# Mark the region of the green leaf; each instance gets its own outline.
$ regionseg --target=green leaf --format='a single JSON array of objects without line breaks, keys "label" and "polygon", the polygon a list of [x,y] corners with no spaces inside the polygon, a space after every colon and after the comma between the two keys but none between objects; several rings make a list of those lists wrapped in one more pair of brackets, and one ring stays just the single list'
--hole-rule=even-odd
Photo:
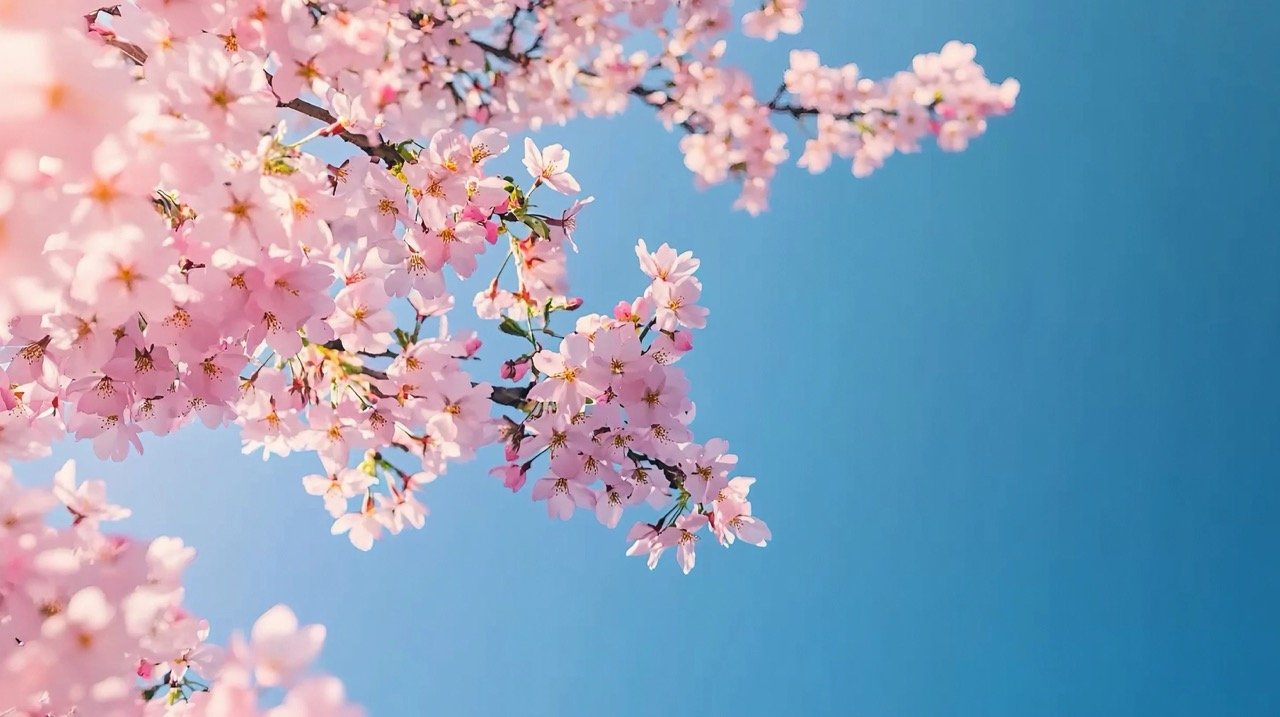
[{"label": "green leaf", "polygon": [[507,334],[524,338],[530,340],[532,340],[530,335],[526,329],[518,323],[509,317],[504,317],[499,326],[500,331]]},{"label": "green leaf", "polygon": [[412,140],[408,140],[394,145],[396,152],[408,162],[413,162],[417,160],[418,156],[418,152],[414,151],[413,146],[417,143]]},{"label": "green leaf", "polygon": [[549,238],[549,228],[545,221],[538,217],[534,216],[525,216],[522,221],[540,238],[545,240]]}]

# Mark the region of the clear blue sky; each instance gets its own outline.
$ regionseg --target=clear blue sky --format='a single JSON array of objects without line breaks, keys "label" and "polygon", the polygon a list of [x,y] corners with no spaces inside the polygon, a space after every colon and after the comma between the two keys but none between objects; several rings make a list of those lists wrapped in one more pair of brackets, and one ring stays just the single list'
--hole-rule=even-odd
[{"label": "clear blue sky", "polygon": [[694,192],[670,137],[638,109],[625,119],[545,132],[571,146],[575,173],[599,200],[584,215],[576,287],[600,309],[641,287],[630,248],[638,235],[699,252],[712,322],[685,366],[694,382],[700,436],[727,436],[758,483],[752,497],[777,537],[768,549],[706,547],[692,576],[623,557],[624,539],[586,517],[555,524],[526,495],[509,495],[477,465],[459,468],[429,489],[429,525],[360,554],[327,533],[328,518],[298,482],[312,461],[241,458],[234,433],[197,430],[149,444],[146,456],[118,466],[92,466],[136,512],[124,528],[141,534],[180,533],[201,551],[189,579],[189,602],[226,633],[280,600],[330,629],[324,662],[375,715],[850,715],[868,717],[1280,714],[1280,574],[1275,557],[1280,531],[1280,248],[1276,226],[1277,98],[1273,63],[1279,13],[1256,3],[811,0],[804,36],[731,48],[771,86],[792,47],[815,46],[828,61],[857,60],[868,73],[888,73],[953,37],[974,42],[991,75],[1023,80],[1020,107],[963,155],[898,156],[870,180],[784,171],[768,215],[755,219],[730,212],[731,191]]}]

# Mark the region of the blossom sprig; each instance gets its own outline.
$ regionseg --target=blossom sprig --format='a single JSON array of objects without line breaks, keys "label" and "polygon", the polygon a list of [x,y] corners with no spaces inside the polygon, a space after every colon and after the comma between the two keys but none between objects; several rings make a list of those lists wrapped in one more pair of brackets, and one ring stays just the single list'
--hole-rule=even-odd
[{"label": "blossom sprig", "polygon": [[[758,94],[748,73],[724,63],[729,2],[676,3],[672,15],[664,2],[648,3],[653,10],[593,18],[592,30],[584,28],[580,8],[521,2],[495,37],[473,32],[466,38],[484,53],[486,73],[468,73],[467,97],[475,102],[483,122],[525,121],[513,108],[531,116],[530,126],[564,122],[580,113],[591,117],[622,113],[632,98],[652,108],[667,127],[685,131],[679,146],[699,187],[737,179],[742,188],[734,207],[756,214],[767,208],[768,188],[779,166],[790,157],[788,126],[775,120],[793,118],[808,138],[798,164],[813,173],[826,171],[833,155],[850,159],[854,176],[866,177],[894,153],[919,152],[924,139],[932,137],[943,151],[959,151],[987,130],[987,119],[1013,110],[1021,85],[1014,79],[992,84],[975,60],[974,46],[949,41],[940,52],[916,55],[910,69],[880,80],[863,77],[854,63],[835,68],[822,66],[813,51],[793,51],[789,68],[770,100]],[[769,40],[801,30],[804,0],[768,0],[742,18],[746,35]],[[659,52],[628,51],[634,28],[657,35]],[[568,54],[550,78],[540,77],[544,63]],[[817,127],[805,126],[811,117]]]},{"label": "blossom sprig", "polygon": [[[729,0],[710,0],[696,3],[650,2],[645,9],[604,6],[591,8],[527,0],[495,4],[470,0],[430,13],[399,10],[394,3],[311,3],[302,11],[285,2],[278,17],[250,2],[245,9],[257,21],[235,22],[233,11],[214,32],[238,50],[277,54],[270,83],[283,106],[324,122],[327,130],[391,164],[401,161],[407,138],[470,121],[510,129],[564,122],[577,115],[613,115],[625,110],[631,98],[656,109],[662,122],[702,137],[687,137],[680,143],[690,169],[703,185],[738,176],[744,188],[736,206],[755,213],[765,208],[767,188],[777,166],[788,157],[786,128],[775,125],[772,118],[816,116],[819,126],[842,137],[819,138],[819,146],[833,146],[840,156],[854,159],[855,175],[864,176],[895,151],[918,151],[922,137],[934,135],[943,149],[955,151],[986,130],[986,118],[1011,112],[1020,86],[1013,79],[993,85],[975,63],[973,46],[957,42],[913,60],[911,69],[879,81],[860,76],[856,65],[822,68],[813,52],[797,51],[777,93],[768,101],[754,92],[752,78],[724,62]],[[794,34],[802,27],[803,2],[770,0],[742,17],[745,34],[772,41],[779,33]],[[345,41],[376,28],[387,34],[382,61],[352,68],[324,55],[325,40]],[[136,20],[97,29],[135,61],[174,39],[174,33],[148,28],[150,36],[138,33]],[[333,67],[363,79],[363,83],[334,77]],[[820,172],[821,163],[802,157],[801,165]],[[658,51],[630,50],[657,41]],[[304,98],[310,92],[329,101],[316,103]]]},{"label": "blossom sprig", "polygon": [[[551,326],[552,315],[581,306],[568,293],[566,263],[584,198],[555,216],[534,211],[529,197],[541,189],[571,196],[580,192],[566,149],[525,142],[523,160],[532,182],[524,189],[512,177],[491,175],[486,165],[507,150],[507,134],[491,127],[468,135],[445,127],[421,142],[398,146],[395,162],[369,152],[333,166],[304,150],[313,133],[289,142],[289,128],[274,119],[280,73],[267,81],[243,46],[205,35],[184,40],[181,54],[165,44],[126,55],[143,75],[121,88],[165,113],[104,137],[90,160],[67,156],[61,172],[77,161],[90,178],[63,188],[73,206],[69,236],[43,243],[53,261],[48,303],[23,306],[5,323],[5,411],[0,416],[0,454],[13,459],[40,455],[58,432],[93,441],[98,456],[118,460],[141,448],[143,433],[168,434],[193,421],[240,427],[245,452],[271,457],[305,450],[319,455],[321,471],[302,480],[333,517],[332,531],[366,550],[382,535],[425,525],[424,486],[495,440],[531,447],[557,421],[568,420],[591,403],[593,416],[626,406],[640,441],[655,440],[647,460],[681,462],[666,444],[689,450],[691,408],[678,370],[663,366],[691,347],[686,329],[701,326],[705,311],[695,305],[698,280],[653,268],[671,249],[640,257],[656,281],[634,309],[652,305],[653,317],[617,319],[616,343],[634,344],[652,376],[632,383],[598,381],[619,398],[590,394],[564,380],[603,322],[562,335]],[[454,303],[445,275],[472,276],[482,253],[502,239],[507,261],[474,303],[477,314],[530,341],[528,350],[504,362],[510,380],[529,373],[534,383],[501,387],[473,379],[465,365],[480,349],[479,337],[451,335],[446,318]],[[534,489],[563,517],[567,490],[612,527],[626,501],[663,500],[685,484],[647,486],[643,461],[612,465],[629,475],[593,488],[562,466],[574,453],[547,449],[559,477]],[[158,146],[178,144],[197,129],[221,141],[197,146],[207,166],[176,162]],[[337,136],[369,129],[351,106],[325,132]],[[524,410],[519,437],[493,415],[493,405]],[[109,61],[131,14],[122,11],[102,57]],[[414,309],[412,326],[398,327],[392,301],[406,301]],[[621,414],[610,435],[618,448],[632,441]],[[171,80],[178,66],[195,75],[200,91]],[[30,196],[45,197],[56,174],[27,186]],[[508,266],[517,278],[513,289],[497,288]],[[664,408],[645,392],[672,391]],[[399,468],[390,454],[406,454],[417,464]],[[422,336],[429,319],[439,323],[435,336]],[[561,340],[561,352],[546,347],[547,340]]]},{"label": "blossom sprig", "polygon": [[[545,502],[550,516],[568,520],[577,509],[592,510],[599,522],[611,528],[617,525],[624,510],[644,504],[670,508],[653,523],[640,523],[651,535],[643,546],[635,536],[629,553],[646,552],[652,568],[667,546],[683,545],[677,556],[685,573],[693,568],[693,539],[677,540],[684,529],[701,519],[712,526],[721,544],[730,545],[738,536],[761,547],[772,537],[765,523],[752,515],[745,491],[754,479],[729,477],[738,460],[722,439],[696,444],[689,429],[694,413],[684,373],[674,364],[693,347],[690,331],[705,326],[707,310],[697,304],[702,287],[694,274],[700,263],[688,252],[680,253],[665,244],[652,253],[642,240],[636,250],[641,268],[652,282],[641,297],[619,303],[612,316],[582,315],[556,348],[540,347],[532,357],[531,377],[523,419],[507,425],[504,438],[508,464],[494,471],[509,489],[519,490],[538,457],[547,456],[548,473],[533,484],[532,497]],[[529,312],[532,307],[513,300],[510,312]]]},{"label": "blossom sprig", "polygon": [[[163,537],[147,542],[101,531],[102,524],[128,516],[128,510],[108,503],[102,481],[77,482],[75,464],[71,461],[56,473],[52,486],[25,487],[17,483],[8,464],[0,463],[0,551],[5,565],[0,580],[0,714],[220,717],[358,717],[364,712],[346,701],[342,683],[335,678],[309,673],[308,667],[318,654],[326,634],[322,625],[299,625],[295,614],[283,604],[271,608],[256,621],[248,638],[235,633],[227,650],[208,643],[209,624],[183,607],[182,574],[196,554],[178,538]],[[260,707],[259,690],[283,687],[284,701],[272,708]],[[71,524],[53,519],[61,511],[71,514]]]}]

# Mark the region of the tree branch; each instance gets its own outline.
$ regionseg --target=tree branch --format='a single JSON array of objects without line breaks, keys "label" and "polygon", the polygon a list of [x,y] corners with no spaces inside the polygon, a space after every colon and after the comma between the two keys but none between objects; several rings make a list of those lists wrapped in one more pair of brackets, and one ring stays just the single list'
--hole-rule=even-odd
[{"label": "tree branch", "polygon": [[[528,401],[529,386],[496,386],[491,389],[490,399],[493,403],[519,409]],[[390,380],[385,372],[367,367],[361,366],[359,372],[372,378],[380,380]],[[339,339],[335,339],[320,345],[324,348],[329,350],[350,353]]]},{"label": "tree branch", "polygon": [[[628,89],[628,94],[636,97],[646,104],[659,110],[665,109],[670,106],[680,106],[679,101],[671,97],[663,90],[647,87],[641,83]],[[471,38],[472,44],[496,58],[525,67],[531,62],[537,59],[526,52],[517,52],[509,46],[503,48],[497,47],[481,39]],[[790,104],[782,101],[786,93],[785,85],[780,85],[771,100],[763,105],[773,112],[789,115],[796,118],[825,114],[814,108]],[[857,110],[833,116],[836,120],[852,121],[874,112],[889,116],[897,115],[896,111],[877,109]],[[706,129],[700,126],[696,120],[700,116],[695,110],[689,118],[677,124],[691,134],[705,133]],[[590,70],[579,68],[578,74],[587,77],[598,78],[597,74]],[[659,100],[652,99],[655,93],[661,93],[665,99]]]},{"label": "tree branch", "polygon": [[[370,156],[382,160],[388,167],[404,162],[404,158],[395,147],[383,141],[375,143],[366,136],[350,132],[344,128],[335,134]],[[277,106],[295,111],[329,125],[337,124],[337,118],[325,109],[298,98],[287,102],[277,99]],[[144,65],[149,55],[140,47],[134,44],[122,41],[113,35],[100,34],[101,39],[108,45],[117,48],[127,59],[140,66]],[[269,72],[265,72],[269,85],[274,76]]]},{"label": "tree branch", "polygon": [[514,408],[520,408],[528,401],[529,386],[497,386],[492,388],[490,400],[494,403]]},{"label": "tree branch", "polygon": [[[367,136],[349,132],[345,128],[335,134],[370,156],[381,160],[388,166],[403,163],[405,159],[396,148],[382,140],[375,144]],[[323,108],[305,101],[299,98],[286,102],[277,100],[277,106],[295,111],[329,125],[337,124],[337,118]],[[268,79],[272,79],[269,72]]]}]

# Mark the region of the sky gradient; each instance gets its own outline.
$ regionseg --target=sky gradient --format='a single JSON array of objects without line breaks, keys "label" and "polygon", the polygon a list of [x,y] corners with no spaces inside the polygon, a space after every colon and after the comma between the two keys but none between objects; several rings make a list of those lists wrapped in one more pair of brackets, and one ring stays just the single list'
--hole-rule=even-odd
[{"label": "sky gradient", "polygon": [[731,45],[730,58],[756,69],[761,87],[773,87],[792,47],[814,47],[828,63],[857,61],[867,75],[885,75],[952,38],[975,43],[991,77],[1021,79],[1019,107],[964,153],[894,157],[872,178],[857,181],[839,166],[818,178],[788,167],[775,184],[771,211],[756,219],[730,211],[733,189],[694,192],[674,141],[645,111],[543,132],[539,142],[563,141],[573,152],[572,171],[597,201],[583,213],[570,275],[590,308],[602,311],[644,289],[631,249],[637,237],[696,251],[711,317],[685,367],[698,405],[697,436],[729,438],[776,540],[767,548],[720,549],[704,539],[695,573],[682,577],[669,555],[655,573],[624,554],[624,531],[607,531],[584,513],[565,525],[486,475],[486,462],[457,466],[422,495],[433,510],[425,529],[386,540],[364,555],[328,532],[329,518],[299,484],[315,460],[241,457],[235,432],[195,429],[147,444],[146,456],[99,465],[85,446],[62,446],[45,467],[77,455],[83,477],[107,477],[113,498],[135,510],[121,529],[141,535],[179,534],[201,552],[188,577],[188,605],[211,620],[220,638],[279,601],[330,630],[321,667],[341,677],[372,715],[853,715],[864,717],[1279,714],[1280,494],[1280,250],[1274,212],[1277,142],[1275,72],[1264,63],[1280,30],[1280,10],[1202,3],[1045,3],[1028,0],[811,0],[801,37]]}]

